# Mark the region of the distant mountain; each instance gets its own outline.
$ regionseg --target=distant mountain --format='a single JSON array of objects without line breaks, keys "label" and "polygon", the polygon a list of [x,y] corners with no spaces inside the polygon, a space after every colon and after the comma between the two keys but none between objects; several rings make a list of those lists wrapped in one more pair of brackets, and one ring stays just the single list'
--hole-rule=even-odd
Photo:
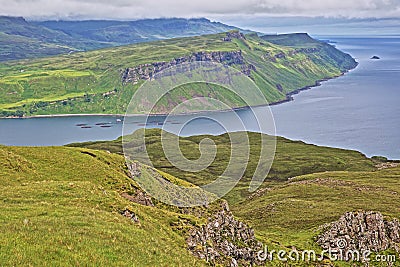
[{"label": "distant mountain", "polygon": [[178,18],[162,19],[149,19],[133,21],[110,21],[102,20],[80,21],[55,21],[33,22],[27,21],[21,17],[14,17],[0,16],[0,61],[18,59],[33,58],[79,51],[84,51],[108,47],[179,37],[183,37],[224,32],[237,28],[203,18],[199,19],[182,19]]},{"label": "distant mountain", "polygon": [[101,42],[107,42],[113,44],[127,44],[150,41],[171,38],[192,36],[225,32],[230,30],[239,29],[217,22],[212,22],[206,18],[194,19],[171,18],[169,19],[148,19],[133,21],[110,21],[100,20],[78,21],[49,21],[34,23],[37,25],[46,27],[50,29],[61,31],[75,38],[88,39]]}]

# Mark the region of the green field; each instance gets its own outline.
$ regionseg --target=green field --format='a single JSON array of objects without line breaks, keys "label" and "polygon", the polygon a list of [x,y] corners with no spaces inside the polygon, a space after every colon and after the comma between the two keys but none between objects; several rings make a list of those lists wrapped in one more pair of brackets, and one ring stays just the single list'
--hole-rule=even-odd
[{"label": "green field", "polygon": [[[203,266],[205,263],[191,256],[186,247],[184,236],[186,224],[196,224],[202,220],[188,214],[181,214],[167,208],[143,206],[129,201],[120,195],[137,191],[137,185],[127,176],[124,158],[120,156],[98,151],[92,151],[59,147],[47,148],[21,148],[0,146],[0,178],[1,182],[0,205],[0,266],[172,266]],[[135,212],[140,221],[135,223],[119,214],[127,207]],[[181,225],[180,230],[175,229]]]},{"label": "green field", "polygon": [[[259,159],[260,134],[254,133],[249,133],[249,137],[251,148],[250,160],[244,176],[234,189],[224,197],[229,203],[235,216],[249,225],[253,226],[259,239],[271,249],[284,249],[295,247],[300,250],[308,249],[321,250],[314,241],[319,232],[319,227],[325,224],[336,220],[347,211],[371,210],[381,212],[389,218],[399,218],[400,212],[398,208],[400,181],[400,168],[378,170],[375,166],[386,159],[376,158],[371,159],[358,152],[354,151],[311,145],[278,137],[277,141],[275,158],[270,173],[259,190],[254,193],[248,191],[249,182]],[[230,143],[228,134],[217,136],[195,136],[180,139],[180,147],[183,154],[189,159],[196,159],[200,156],[199,143],[205,137],[213,139],[218,149],[216,158],[207,169],[197,173],[193,173],[182,171],[171,165],[162,152],[160,129],[146,130],[146,147],[153,165],[163,171],[190,182],[199,185],[204,185],[216,179],[225,169],[228,163],[230,155]],[[117,153],[122,153],[121,138],[114,141],[98,142],[92,142],[70,145],[96,149],[105,150]],[[335,263],[339,266],[350,266],[345,263]],[[163,137],[165,142],[169,142],[168,135]],[[142,161],[141,154],[137,153],[137,158]],[[315,266],[309,263],[303,266]],[[136,147],[127,146],[132,150]],[[391,250],[387,253],[396,253]],[[275,262],[272,266],[279,264]]]},{"label": "green field", "polygon": [[[229,42],[223,40],[227,33],[174,39],[104,49],[45,58],[4,62],[0,64],[0,111],[3,116],[25,116],[55,114],[77,114],[81,113],[124,114],[133,94],[142,83],[135,84],[127,84],[122,82],[122,73],[126,68],[133,67],[143,64],[163,61],[167,62],[183,56],[189,56],[196,52],[203,51],[241,51],[245,60],[245,64],[251,64],[256,67],[256,71],[252,71],[250,77],[259,86],[269,102],[281,101],[286,98],[286,94],[307,86],[314,85],[317,80],[335,77],[356,66],[355,61],[348,55],[341,52],[328,44],[316,41],[307,35],[286,35],[286,39],[297,40],[295,45],[287,46],[270,42],[253,34],[246,35],[246,40],[238,39],[233,39]],[[241,106],[235,97],[223,91],[220,97],[229,105],[233,107]],[[209,91],[200,88],[197,94],[208,95]],[[232,67],[240,68],[240,64]],[[177,101],[176,96],[173,100]]]},{"label": "green field", "polygon": [[[215,205],[210,205],[208,209],[200,208],[202,216],[198,217],[186,211],[165,205],[154,200],[155,207],[143,206],[129,201],[123,197],[123,193],[133,194],[139,190],[136,183],[128,177],[124,158],[121,154],[121,139],[115,141],[75,144],[70,147],[49,147],[33,148],[0,146],[0,177],[1,181],[0,202],[2,212],[0,216],[0,258],[3,266],[24,265],[42,266],[53,265],[185,266],[207,265],[189,253],[185,241],[188,231],[192,226],[205,224],[206,219],[215,209]],[[319,233],[319,226],[336,220],[347,211],[370,210],[382,212],[387,218],[399,218],[400,167],[379,170],[375,165],[386,161],[381,158],[368,159],[359,152],[311,145],[278,137],[276,157],[271,172],[259,190],[250,194],[247,188],[258,154],[260,134],[250,133],[251,155],[246,175],[226,198],[235,217],[253,227],[257,238],[271,249],[310,249],[321,250],[314,240]],[[188,182],[199,185],[212,181],[225,167],[230,151],[227,135],[207,137],[214,139],[218,149],[217,158],[205,171],[197,173],[183,172],[169,165],[160,149],[160,130],[149,130],[146,135],[147,147],[155,167],[163,171],[156,173],[173,182],[184,185]],[[195,159],[199,156],[198,143],[206,136],[196,136],[181,139],[182,153],[189,158]],[[135,212],[141,222],[135,223],[119,214],[127,207]],[[145,178],[153,179],[156,172],[146,168],[142,171]],[[325,261],[332,266],[354,266],[349,263]],[[320,266],[320,264],[310,263],[294,263],[289,266]],[[266,266],[288,266],[283,263],[269,261]],[[372,266],[387,266],[373,263]],[[384,253],[396,254],[389,250]],[[137,159],[141,160],[140,152]]]}]

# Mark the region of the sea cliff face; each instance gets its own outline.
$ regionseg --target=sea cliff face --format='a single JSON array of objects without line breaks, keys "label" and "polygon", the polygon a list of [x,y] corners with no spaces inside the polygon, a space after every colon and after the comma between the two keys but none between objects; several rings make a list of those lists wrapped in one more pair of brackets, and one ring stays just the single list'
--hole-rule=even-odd
[{"label": "sea cliff face", "polygon": [[251,64],[246,64],[241,50],[236,51],[229,51],[225,52],[221,51],[209,52],[203,51],[194,53],[189,56],[185,56],[174,59],[168,62],[155,62],[147,64],[141,64],[135,67],[125,69],[122,74],[122,83],[130,83],[137,84],[140,79],[145,80],[151,80],[156,74],[161,72],[166,69],[183,63],[198,62],[213,62],[220,63],[226,65],[241,65],[241,70],[245,75],[250,76],[252,70],[256,70],[255,66]]}]

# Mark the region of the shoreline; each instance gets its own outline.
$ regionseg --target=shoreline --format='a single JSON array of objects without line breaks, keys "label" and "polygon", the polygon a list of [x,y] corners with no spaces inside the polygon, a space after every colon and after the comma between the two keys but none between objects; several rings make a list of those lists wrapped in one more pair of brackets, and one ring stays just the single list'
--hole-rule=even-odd
[{"label": "shoreline", "polygon": [[[335,79],[341,77],[358,66],[358,62],[356,67],[341,73],[342,74],[329,78],[325,78],[315,81],[314,85],[311,85],[300,88],[286,94],[286,98],[278,101],[266,104],[259,105],[238,107],[230,109],[218,110],[207,110],[192,112],[175,114],[161,113],[147,114],[143,114],[127,115],[130,117],[144,117],[167,116],[171,116],[169,115],[178,116],[182,116],[193,115],[211,112],[225,112],[238,111],[252,108],[268,106],[274,106],[290,102],[294,100],[293,96],[298,94],[304,91],[313,89],[313,88],[321,86],[323,82]],[[0,119],[23,119],[46,118],[69,117],[83,117],[94,116],[117,117],[126,117],[126,114],[116,114],[89,113],[85,114],[60,114],[38,115],[18,117],[16,116],[1,117],[0,115]]]}]

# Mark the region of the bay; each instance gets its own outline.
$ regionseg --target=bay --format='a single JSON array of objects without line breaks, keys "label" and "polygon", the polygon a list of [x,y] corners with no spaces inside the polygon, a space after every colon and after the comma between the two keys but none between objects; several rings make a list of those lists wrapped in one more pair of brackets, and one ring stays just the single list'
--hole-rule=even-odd
[{"label": "bay", "polygon": [[[338,48],[351,54],[359,63],[358,67],[341,77],[324,82],[319,86],[295,95],[293,101],[270,107],[257,107],[252,110],[261,117],[271,111],[274,117],[276,129],[270,125],[261,129],[249,108],[233,112],[219,112],[171,117],[167,118],[163,116],[153,117],[146,122],[143,117],[132,118],[125,126],[125,132],[145,127],[150,128],[161,128],[183,136],[206,134],[218,134],[241,130],[260,131],[314,144],[358,150],[368,156],[381,155],[393,159],[400,159],[400,49],[400,37],[356,38],[330,36],[318,38],[332,41]],[[47,117],[20,119],[0,119],[0,143],[5,145],[32,146],[45,146],[62,145],[74,142],[105,140],[112,140],[122,135],[123,127],[122,118],[118,116],[65,116],[61,117]],[[232,123],[237,114],[244,124]],[[373,55],[380,56],[379,60],[370,59]]]}]

